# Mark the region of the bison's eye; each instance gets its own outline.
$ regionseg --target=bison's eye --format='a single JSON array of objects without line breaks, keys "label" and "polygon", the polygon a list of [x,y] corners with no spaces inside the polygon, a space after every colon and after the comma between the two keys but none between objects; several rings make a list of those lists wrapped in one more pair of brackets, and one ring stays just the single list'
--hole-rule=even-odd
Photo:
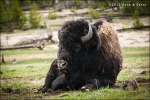
[{"label": "bison's eye", "polygon": [[75,49],[73,49],[77,52],[79,52],[81,48],[81,46],[79,45],[75,45]]},{"label": "bison's eye", "polygon": [[84,29],[83,35],[85,35],[89,32],[88,31],[87,29]]}]

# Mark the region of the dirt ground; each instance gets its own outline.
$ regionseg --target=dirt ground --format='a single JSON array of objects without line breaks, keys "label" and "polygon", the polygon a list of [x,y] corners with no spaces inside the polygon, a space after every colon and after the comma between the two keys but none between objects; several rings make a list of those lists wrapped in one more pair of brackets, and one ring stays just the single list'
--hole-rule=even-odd
[{"label": "dirt ground", "polygon": [[120,42],[121,47],[143,47],[141,46],[145,47],[143,46],[149,46],[150,39],[149,36],[150,35],[149,31],[125,31],[127,32],[123,32],[118,34]]}]

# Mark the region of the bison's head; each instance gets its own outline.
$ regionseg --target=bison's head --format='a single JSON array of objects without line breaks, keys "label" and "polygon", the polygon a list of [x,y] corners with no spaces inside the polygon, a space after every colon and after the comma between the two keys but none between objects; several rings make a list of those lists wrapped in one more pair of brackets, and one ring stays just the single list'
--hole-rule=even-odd
[{"label": "bison's head", "polygon": [[82,67],[85,66],[86,63],[90,56],[91,55],[93,55],[93,52],[97,52],[97,50],[99,46],[100,42],[100,38],[96,32],[96,30],[94,26],[90,25],[87,21],[83,20],[78,20],[74,21],[69,21],[65,23],[59,31],[59,42],[58,59],[58,65],[59,69],[64,70],[71,70],[75,71],[77,67],[78,70],[82,70]]}]

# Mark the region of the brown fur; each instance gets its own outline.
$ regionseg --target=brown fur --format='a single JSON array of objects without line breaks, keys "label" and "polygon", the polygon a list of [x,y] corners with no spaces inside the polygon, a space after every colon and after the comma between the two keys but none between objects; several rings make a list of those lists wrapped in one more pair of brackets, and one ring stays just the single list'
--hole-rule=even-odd
[{"label": "brown fur", "polygon": [[[52,88],[53,90],[62,89],[62,88],[68,90],[80,89],[80,87],[82,91],[88,91],[102,87],[108,86],[113,86],[115,83],[118,75],[122,67],[122,60],[123,60],[120,46],[118,38],[117,33],[113,27],[107,22],[103,21],[96,22],[96,23],[92,25],[93,34],[92,38],[88,41],[84,43],[80,40],[82,35],[83,36],[87,33],[88,27],[88,22],[84,20],[78,20],[76,21],[70,21],[63,25],[60,31],[59,32],[59,43],[58,58],[52,64],[45,81],[45,84],[41,91],[43,92],[47,90],[48,88]],[[63,73],[62,71],[59,75],[58,65],[58,61],[64,62],[67,63],[65,67],[65,72]],[[76,44],[77,46],[74,45]]]},{"label": "brown fur", "polygon": [[114,54],[112,55],[120,59],[121,63],[120,61],[121,66],[120,64],[121,67],[120,68],[121,71],[122,66],[122,62],[123,58],[122,57],[122,53],[120,47],[120,45],[118,41],[119,41],[118,36],[116,31],[108,22],[104,21],[103,21],[102,25],[100,25],[98,26],[98,30],[97,30],[99,35],[101,39],[101,45],[100,49],[101,49],[105,56],[105,57],[110,58],[111,58],[112,54]]}]

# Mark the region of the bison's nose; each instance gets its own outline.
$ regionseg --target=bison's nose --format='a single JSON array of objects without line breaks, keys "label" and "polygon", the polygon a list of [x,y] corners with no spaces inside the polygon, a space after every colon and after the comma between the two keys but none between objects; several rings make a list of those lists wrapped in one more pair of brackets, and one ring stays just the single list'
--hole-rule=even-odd
[{"label": "bison's nose", "polygon": [[67,63],[65,60],[58,60],[58,63],[57,64],[60,70],[65,69],[66,69]]}]

